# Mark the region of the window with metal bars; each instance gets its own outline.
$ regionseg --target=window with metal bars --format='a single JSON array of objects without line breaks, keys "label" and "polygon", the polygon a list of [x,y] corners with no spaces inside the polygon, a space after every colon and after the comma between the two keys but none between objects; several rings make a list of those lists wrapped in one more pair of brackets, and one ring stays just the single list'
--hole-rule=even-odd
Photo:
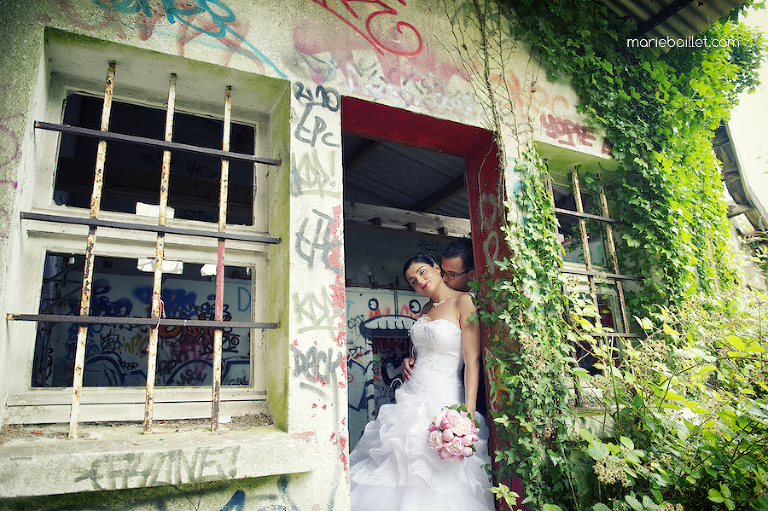
[{"label": "window with metal bars", "polygon": [[[213,429],[218,429],[222,389],[248,387],[236,400],[265,394],[264,378],[253,365],[261,366],[259,332],[277,327],[276,323],[256,320],[256,314],[264,314],[267,247],[280,241],[262,230],[267,226],[265,200],[264,168],[282,165],[279,160],[258,156],[264,137],[258,126],[269,127],[262,112],[253,112],[253,122],[233,122],[232,86],[220,87],[220,115],[207,104],[201,113],[177,110],[177,83],[186,78],[184,89],[193,87],[195,78],[168,73],[166,105],[119,98],[119,63],[111,62],[101,96],[67,77],[53,77],[54,89],[65,98],[62,123],[35,122],[35,129],[58,136],[49,208],[39,196],[32,202],[41,206],[20,214],[35,245],[33,261],[41,261],[42,272],[37,313],[11,313],[7,319],[37,324],[28,386],[41,389],[70,389],[70,436],[76,436],[80,420],[143,420],[145,432],[152,429],[155,402],[202,402],[199,390],[208,388],[208,407]],[[85,397],[87,403],[106,403],[103,413],[91,411],[82,419],[80,402],[87,392],[96,392],[99,398]],[[155,388],[184,387],[193,393],[171,398],[158,395]],[[61,400],[50,394],[36,394],[37,403],[61,406]],[[31,404],[29,395],[9,398],[8,409]],[[100,389],[116,387],[129,389],[106,400]],[[62,415],[54,412],[29,419],[34,422],[51,422]],[[143,413],[138,413],[136,388],[143,387]],[[164,413],[184,417],[200,413],[177,410]],[[128,96],[138,97],[135,87]]]},{"label": "window with metal bars", "polygon": [[[579,294],[590,297],[598,311],[600,324],[608,330],[605,335],[612,337],[614,345],[618,348],[618,338],[635,337],[630,331],[626,310],[625,283],[640,280],[637,276],[622,274],[619,268],[619,260],[614,236],[613,227],[618,221],[610,216],[604,187],[600,183],[597,192],[583,192],[578,170],[572,167],[570,187],[551,183],[549,189],[557,221],[557,234],[564,249],[564,263],[563,272],[571,276]],[[580,366],[594,373],[593,358],[590,345],[581,343],[573,348]],[[614,353],[618,358],[618,349]]]}]

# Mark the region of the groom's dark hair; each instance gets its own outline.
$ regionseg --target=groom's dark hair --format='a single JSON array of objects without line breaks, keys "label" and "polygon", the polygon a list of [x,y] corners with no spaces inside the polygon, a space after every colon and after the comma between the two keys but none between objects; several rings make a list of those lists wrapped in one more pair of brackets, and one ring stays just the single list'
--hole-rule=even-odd
[{"label": "groom's dark hair", "polygon": [[465,237],[454,240],[445,247],[442,252],[442,257],[450,259],[460,257],[462,262],[462,269],[468,271],[475,268],[472,241],[471,239]]},{"label": "groom's dark hair", "polygon": [[439,268],[440,266],[436,258],[432,255],[428,253],[423,253],[415,256],[409,259],[405,264],[403,268],[403,275],[405,278],[405,274],[409,267],[415,263],[423,263],[428,264],[432,266],[437,265]]}]

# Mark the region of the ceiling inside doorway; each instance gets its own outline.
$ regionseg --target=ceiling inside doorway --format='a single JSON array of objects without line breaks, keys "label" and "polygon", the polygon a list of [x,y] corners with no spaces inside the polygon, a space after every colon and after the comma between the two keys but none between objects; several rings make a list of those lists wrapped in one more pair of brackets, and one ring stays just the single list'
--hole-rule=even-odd
[{"label": "ceiling inside doorway", "polygon": [[344,176],[344,201],[352,203],[362,203],[465,219],[469,219],[468,200],[464,179],[465,171],[464,159],[460,157],[389,142],[374,141],[345,133],[342,140]]}]

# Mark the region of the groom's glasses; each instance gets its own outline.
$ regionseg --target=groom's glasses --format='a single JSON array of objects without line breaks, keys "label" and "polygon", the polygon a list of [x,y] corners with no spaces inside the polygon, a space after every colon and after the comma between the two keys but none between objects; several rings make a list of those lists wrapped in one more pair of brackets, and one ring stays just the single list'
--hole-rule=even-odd
[{"label": "groom's glasses", "polygon": [[452,272],[449,271],[443,272],[444,275],[448,280],[452,280],[473,270],[471,269],[460,273]]}]

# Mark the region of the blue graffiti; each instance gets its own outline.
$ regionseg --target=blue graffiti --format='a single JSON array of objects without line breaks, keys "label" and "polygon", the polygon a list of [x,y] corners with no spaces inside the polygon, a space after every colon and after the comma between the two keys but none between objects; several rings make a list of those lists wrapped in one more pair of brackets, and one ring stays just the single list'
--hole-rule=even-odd
[{"label": "blue graffiti", "polygon": [[220,511],[240,511],[244,510],[245,502],[245,492],[241,490],[237,490],[229,501]]},{"label": "blue graffiti", "polygon": [[251,296],[250,292],[247,288],[243,287],[238,287],[238,311],[246,311],[250,309],[251,303]]},{"label": "blue graffiti", "polygon": [[[174,0],[162,0],[166,17],[171,24],[177,21],[182,24],[209,36],[220,39],[229,34],[245,44],[253,53],[256,59],[272,68],[280,77],[287,80],[288,78],[277,66],[242,35],[229,25],[236,21],[236,16],[230,7],[221,0],[196,0],[196,7],[182,8],[176,6]],[[153,15],[149,0],[92,0],[94,4],[105,10],[127,14],[134,14],[140,12],[150,19]],[[214,31],[198,26],[183,18],[183,16],[193,17],[200,14],[208,14],[218,29]],[[247,56],[253,58],[245,52],[239,51]]]}]

